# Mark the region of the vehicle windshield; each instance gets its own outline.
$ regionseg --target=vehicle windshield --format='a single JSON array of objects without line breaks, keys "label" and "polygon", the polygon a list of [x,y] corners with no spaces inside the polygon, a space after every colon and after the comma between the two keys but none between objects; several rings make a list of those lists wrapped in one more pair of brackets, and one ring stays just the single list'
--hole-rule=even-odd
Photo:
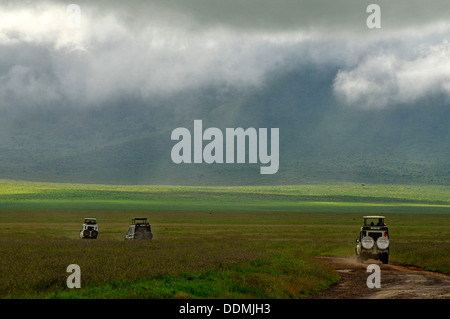
[{"label": "vehicle windshield", "polygon": [[85,224],[91,224],[92,225],[97,223],[96,220],[97,219],[85,219]]}]

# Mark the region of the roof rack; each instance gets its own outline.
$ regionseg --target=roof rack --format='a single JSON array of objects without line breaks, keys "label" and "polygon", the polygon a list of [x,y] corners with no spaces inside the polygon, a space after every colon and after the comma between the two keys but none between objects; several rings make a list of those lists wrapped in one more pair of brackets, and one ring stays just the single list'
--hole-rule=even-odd
[{"label": "roof rack", "polygon": [[97,223],[96,218],[84,218],[84,222],[90,224],[95,224]]},{"label": "roof rack", "polygon": [[132,220],[132,224],[147,224],[148,222],[147,223],[147,218],[135,218],[133,219]]}]

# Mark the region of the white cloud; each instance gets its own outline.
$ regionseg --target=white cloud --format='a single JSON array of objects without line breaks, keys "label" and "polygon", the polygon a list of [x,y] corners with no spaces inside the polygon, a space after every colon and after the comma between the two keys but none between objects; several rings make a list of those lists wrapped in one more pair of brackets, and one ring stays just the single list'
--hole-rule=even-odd
[{"label": "white cloud", "polygon": [[[449,35],[449,24],[440,22],[401,31],[373,33],[369,40],[364,38],[359,29],[355,34],[331,34],[319,28],[261,28],[235,28],[228,25],[208,23],[202,29],[200,21],[195,20],[196,14],[183,16],[179,9],[172,12],[168,6],[156,12],[158,5],[139,15],[139,5],[132,13],[138,15],[137,22],[130,21],[132,15],[121,12],[120,7],[111,7],[102,11],[99,6],[82,4],[80,29],[68,28],[67,2],[34,2],[26,5],[0,5],[0,105],[34,105],[61,101],[68,105],[84,106],[101,104],[125,94],[150,99],[156,94],[169,94],[175,91],[196,88],[211,84],[224,84],[240,87],[260,85],[273,69],[291,69],[293,59],[304,64],[332,64],[341,67],[333,86],[336,94],[344,103],[369,108],[384,107],[393,103],[410,103],[429,94],[449,94],[449,43],[442,40],[442,34]],[[402,48],[396,48],[398,38],[403,40]]]},{"label": "white cloud", "polygon": [[334,81],[334,92],[346,104],[366,108],[383,108],[395,104],[406,104],[415,102],[430,95],[443,95],[450,98],[450,44],[449,40],[443,40],[440,44],[426,47],[418,45],[413,52],[403,55],[399,52],[393,52],[386,54],[369,55],[366,59],[351,70],[340,70]]},{"label": "white cloud", "polygon": [[66,11],[67,6],[48,3],[36,3],[21,7],[15,6],[0,6],[0,46],[13,45],[23,43],[30,43],[46,45],[52,45],[55,49],[83,50],[86,37],[87,24],[82,28],[72,28],[68,27],[69,15]]},{"label": "white cloud", "polygon": [[[110,12],[101,14],[83,6],[81,29],[69,29],[66,24],[67,13],[64,6],[52,4],[31,6],[26,9],[9,8],[1,10],[0,37],[0,46],[11,51],[42,49],[33,60],[22,61],[18,60],[0,62],[0,101],[15,101],[23,105],[34,98],[24,99],[24,94],[35,92],[43,84],[39,81],[30,81],[26,79],[42,79],[41,59],[49,60],[48,71],[53,74],[52,81],[45,81],[46,90],[52,92],[52,100],[58,91],[61,99],[68,98],[73,104],[90,105],[102,103],[122,94],[134,94],[147,99],[155,94],[164,94],[216,83],[223,83],[235,86],[259,85],[268,71],[283,60],[284,56],[279,51],[280,46],[293,44],[307,38],[301,33],[278,34],[280,38],[256,33],[239,33],[235,31],[218,27],[195,32],[179,25],[172,26],[158,20],[152,20],[136,29]],[[19,79],[14,72],[17,63],[24,66]],[[43,97],[37,94],[34,99]]]}]

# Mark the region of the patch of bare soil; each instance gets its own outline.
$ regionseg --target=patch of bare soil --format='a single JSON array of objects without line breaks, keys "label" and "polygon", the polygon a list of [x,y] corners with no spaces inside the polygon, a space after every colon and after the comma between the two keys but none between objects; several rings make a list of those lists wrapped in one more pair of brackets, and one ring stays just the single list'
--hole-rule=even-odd
[{"label": "patch of bare soil", "polygon": [[[340,274],[341,280],[328,289],[318,294],[311,297],[310,299],[450,299],[450,275],[430,272],[422,270],[416,267],[394,264],[383,264],[378,261],[373,260],[369,260],[364,263],[357,263],[356,258],[348,257],[318,257],[322,260],[330,264]],[[369,264],[376,264],[380,266],[381,282],[381,288],[368,288],[367,281],[372,272],[367,272],[367,268]]]}]

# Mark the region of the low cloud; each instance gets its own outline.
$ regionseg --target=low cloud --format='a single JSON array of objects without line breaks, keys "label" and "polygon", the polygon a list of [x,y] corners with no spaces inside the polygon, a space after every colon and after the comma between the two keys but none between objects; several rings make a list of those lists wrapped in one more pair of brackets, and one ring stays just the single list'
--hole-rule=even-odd
[{"label": "low cloud", "polygon": [[417,46],[414,52],[407,55],[401,55],[397,52],[370,55],[363,61],[355,67],[349,70],[340,70],[335,79],[333,87],[336,95],[344,104],[365,108],[382,108],[393,105],[414,103],[429,96],[443,96],[450,98],[450,41],[445,39],[442,43],[429,47]]},{"label": "low cloud", "polygon": [[[223,84],[237,86],[258,85],[267,71],[284,60],[279,48],[282,43],[271,41],[272,37],[267,38],[263,35],[238,34],[231,30],[218,28],[195,32],[176,26],[169,26],[157,21],[151,21],[137,30],[131,28],[128,24],[111,13],[98,16],[95,10],[83,12],[80,29],[69,29],[66,25],[66,13],[60,5],[49,4],[30,7],[26,10],[14,8],[1,11],[6,18],[0,25],[1,60],[0,65],[0,101],[2,105],[27,104],[45,103],[61,99],[72,104],[87,105],[102,103],[123,94],[136,95],[146,99],[155,94],[167,94],[177,91],[214,84]],[[290,33],[283,42],[289,42],[292,37]],[[34,52],[27,56],[19,52]],[[296,35],[296,40],[302,35]]]},{"label": "low cloud", "polygon": [[[449,46],[447,38],[450,31],[449,23],[440,22],[443,15],[442,2],[437,0],[424,6],[417,1],[411,1],[412,12],[420,18],[413,27],[398,7],[388,2],[381,3],[382,8],[390,7],[392,11],[385,11],[382,30],[368,30],[365,24],[367,2],[351,0],[326,5],[321,1],[237,1],[229,6],[217,1],[155,1],[149,2],[133,1],[126,5],[119,1],[80,2],[81,12],[80,28],[68,28],[67,23],[67,3],[62,1],[19,2],[7,1],[0,5],[0,108],[31,107],[42,105],[65,105],[83,107],[102,104],[125,95],[150,100],[156,95],[166,95],[182,90],[194,89],[212,85],[224,85],[242,88],[258,86],[271,76],[272,71],[292,70],[300,65],[330,65],[340,69],[332,86],[336,95],[344,104],[367,108],[382,108],[394,103],[410,103],[431,94],[449,95]],[[431,22],[431,13],[436,13],[436,22]],[[395,21],[395,12],[399,13]]]}]

